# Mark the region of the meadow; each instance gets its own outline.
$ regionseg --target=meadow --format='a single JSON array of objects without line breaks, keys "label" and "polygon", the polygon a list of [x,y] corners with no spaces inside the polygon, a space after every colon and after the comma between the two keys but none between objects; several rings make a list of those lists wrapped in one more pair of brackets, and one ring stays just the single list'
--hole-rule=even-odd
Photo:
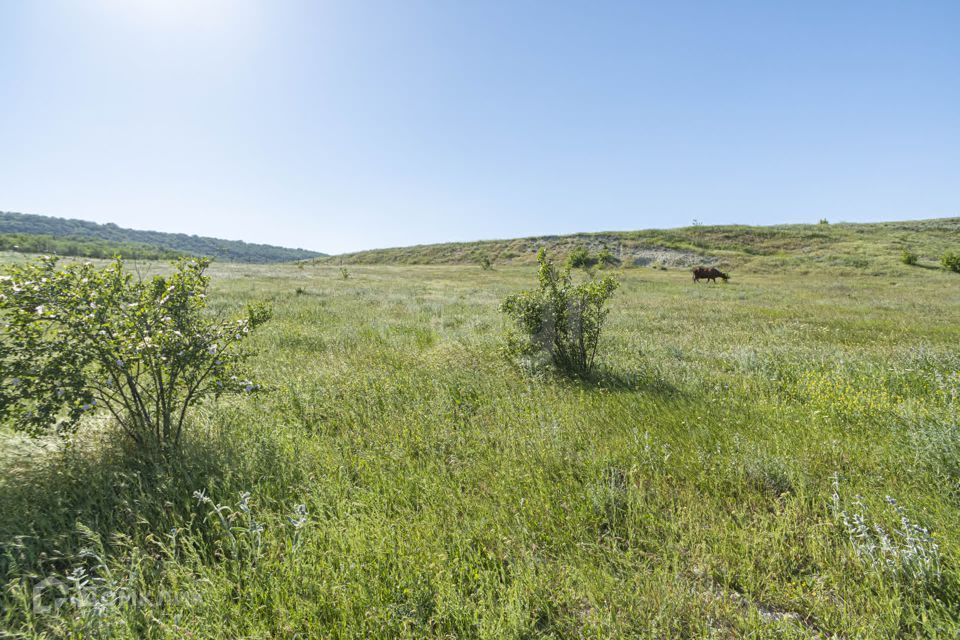
[{"label": "meadow", "polygon": [[251,363],[263,392],[205,407],[195,415],[179,458],[164,464],[135,454],[105,420],[94,419],[68,442],[0,434],[0,634],[11,637],[124,638],[908,638],[960,637],[960,275],[901,264],[892,256],[879,268],[861,269],[838,263],[791,271],[773,258],[734,270],[729,284],[692,284],[687,270],[614,269],[623,284],[614,296],[599,369],[591,379],[577,381],[521,371],[502,355],[504,319],[496,308],[506,295],[534,284],[532,266],[409,265],[213,265],[212,306],[226,314],[255,299],[272,302],[275,317],[251,339],[259,354]]}]

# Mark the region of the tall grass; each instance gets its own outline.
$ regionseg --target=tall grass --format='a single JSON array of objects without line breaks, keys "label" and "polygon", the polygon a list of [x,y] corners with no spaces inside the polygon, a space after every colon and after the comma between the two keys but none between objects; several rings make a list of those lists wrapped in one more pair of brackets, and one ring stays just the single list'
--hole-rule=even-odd
[{"label": "tall grass", "polygon": [[[273,384],[254,401],[231,401],[198,414],[182,459],[170,468],[129,454],[108,424],[92,424],[67,445],[6,437],[0,479],[1,628],[26,637],[292,637],[661,638],[956,637],[960,630],[960,451],[957,418],[960,360],[960,296],[949,273],[905,268],[894,277],[738,273],[729,286],[693,287],[686,273],[626,269],[611,312],[598,374],[588,382],[525,376],[498,356],[505,322],[496,311],[499,300],[530,282],[530,268],[352,266],[348,281],[334,267],[227,267],[214,274],[213,307],[230,312],[251,299],[273,299],[275,318],[258,337],[257,378]],[[47,591],[34,603],[34,587],[49,578]]]}]

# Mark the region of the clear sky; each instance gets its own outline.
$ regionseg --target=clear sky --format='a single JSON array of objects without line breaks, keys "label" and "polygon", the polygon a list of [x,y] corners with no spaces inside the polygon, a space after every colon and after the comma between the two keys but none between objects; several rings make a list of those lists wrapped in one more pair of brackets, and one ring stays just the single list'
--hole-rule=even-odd
[{"label": "clear sky", "polygon": [[960,215],[960,0],[628,2],[483,1],[99,0],[0,0],[0,210],[28,212],[336,252],[375,247],[553,233],[725,223],[859,221]]}]

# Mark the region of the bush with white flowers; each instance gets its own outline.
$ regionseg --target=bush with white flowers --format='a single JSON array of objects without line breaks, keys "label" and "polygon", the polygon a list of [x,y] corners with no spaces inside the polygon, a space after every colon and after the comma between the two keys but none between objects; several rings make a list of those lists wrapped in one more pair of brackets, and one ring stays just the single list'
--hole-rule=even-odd
[{"label": "bush with white flowers", "polygon": [[88,263],[58,267],[57,258],[47,257],[9,269],[0,279],[0,419],[31,435],[75,429],[83,416],[97,410],[107,411],[138,446],[176,447],[191,408],[208,397],[255,391],[257,386],[241,374],[249,353],[239,346],[255,328],[270,318],[270,310],[262,305],[249,306],[244,317],[230,321],[219,321],[206,314],[207,259],[184,259],[176,263],[174,273],[145,280],[134,278],[118,258],[102,269]]}]

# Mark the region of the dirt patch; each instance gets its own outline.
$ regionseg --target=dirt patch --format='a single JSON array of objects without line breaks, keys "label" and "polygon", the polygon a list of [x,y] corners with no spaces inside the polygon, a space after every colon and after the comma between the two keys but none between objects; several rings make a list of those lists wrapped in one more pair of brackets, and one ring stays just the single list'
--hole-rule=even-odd
[{"label": "dirt patch", "polygon": [[716,258],[701,255],[691,252],[669,249],[636,249],[626,249],[620,258],[624,263],[639,266],[661,265],[670,268],[688,268],[696,266],[715,266],[720,263]]}]

